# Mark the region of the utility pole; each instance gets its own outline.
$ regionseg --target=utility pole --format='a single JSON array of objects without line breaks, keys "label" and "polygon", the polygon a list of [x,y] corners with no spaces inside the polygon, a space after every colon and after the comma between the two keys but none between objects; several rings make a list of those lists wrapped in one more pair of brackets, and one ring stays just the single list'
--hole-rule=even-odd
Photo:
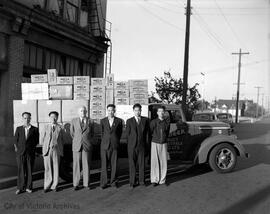
[{"label": "utility pole", "polygon": [[264,115],[264,94],[262,94],[262,111],[261,109],[262,113],[262,118]]},{"label": "utility pole", "polygon": [[259,101],[260,89],[263,87],[258,86],[254,87],[257,89],[257,99],[256,112],[256,118],[258,118],[259,106]]},{"label": "utility pole", "polygon": [[239,56],[238,71],[238,76],[237,87],[236,102],[236,112],[235,123],[238,123],[238,119],[239,99],[240,87],[240,83],[241,67],[241,61],[242,55],[247,55],[250,53],[248,52],[242,52],[241,47],[239,51],[240,52],[232,53],[232,55],[237,55]]},{"label": "utility pole", "polygon": [[186,26],[185,41],[185,45],[184,60],[183,79],[183,87],[182,106],[185,113],[187,113],[187,104],[186,106],[187,99],[188,81],[188,75],[189,57],[189,49],[190,31],[190,25],[191,7],[191,0],[187,0],[186,14]]},{"label": "utility pole", "polygon": [[201,72],[201,74],[203,78],[202,85],[203,85],[202,92],[202,108],[201,110],[203,113],[204,109],[204,96],[205,82],[205,73]]}]

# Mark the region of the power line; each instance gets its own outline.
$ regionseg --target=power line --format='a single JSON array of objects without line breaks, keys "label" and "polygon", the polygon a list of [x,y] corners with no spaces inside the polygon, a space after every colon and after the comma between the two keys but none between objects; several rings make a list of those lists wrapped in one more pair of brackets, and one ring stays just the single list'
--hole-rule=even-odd
[{"label": "power line", "polygon": [[[194,18],[198,23],[200,27],[206,34],[210,39],[210,40],[214,42],[214,43],[221,52],[227,57],[229,57],[229,55],[224,51],[225,47],[221,41],[215,33],[213,33],[208,25],[204,20],[198,13],[199,12],[196,12],[193,17],[194,17]],[[198,17],[198,18],[195,16],[196,14]]]},{"label": "power line", "polygon": [[217,2],[217,0],[214,0],[217,7],[220,12],[220,13],[224,19],[226,23],[230,29],[231,31],[238,43],[246,49],[246,47],[240,39],[239,39],[238,35],[237,35],[229,21],[225,15]]},{"label": "power line", "polygon": [[181,31],[181,32],[185,30],[182,28],[180,28],[176,25],[166,20],[158,15],[154,13],[150,10],[142,5],[143,4],[141,4],[137,2],[139,1],[135,0],[136,4],[143,9],[148,13],[162,22],[176,29]]}]

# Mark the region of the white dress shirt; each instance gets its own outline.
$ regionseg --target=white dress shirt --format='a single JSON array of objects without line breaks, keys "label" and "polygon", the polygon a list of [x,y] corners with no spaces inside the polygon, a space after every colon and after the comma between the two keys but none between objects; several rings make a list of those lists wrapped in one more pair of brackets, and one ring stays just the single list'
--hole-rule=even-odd
[{"label": "white dress shirt", "polygon": [[27,139],[29,132],[30,127],[31,129],[31,125],[27,125],[29,126],[24,126],[25,132],[25,138]]},{"label": "white dress shirt", "polygon": [[112,118],[110,118],[108,117],[110,127],[112,127],[114,121],[114,117]]}]

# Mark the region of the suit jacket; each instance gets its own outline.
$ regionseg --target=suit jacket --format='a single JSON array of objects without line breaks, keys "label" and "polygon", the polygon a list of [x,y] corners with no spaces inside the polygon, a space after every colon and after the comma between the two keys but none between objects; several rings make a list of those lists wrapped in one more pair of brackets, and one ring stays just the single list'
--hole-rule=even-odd
[{"label": "suit jacket", "polygon": [[110,126],[108,118],[109,117],[106,117],[101,120],[101,149],[103,149],[107,150],[109,147],[110,145],[113,149],[117,149],[119,145],[122,133],[123,125],[122,126],[122,121],[120,118],[114,117],[114,120],[111,128]]},{"label": "suit jacket", "polygon": [[[131,149],[137,148],[140,149],[145,149],[149,144],[149,122],[148,118],[144,117],[141,117],[141,120],[139,125],[138,125],[137,124],[135,117],[131,117],[133,118],[129,118],[126,123],[126,129],[128,148]],[[137,130],[140,131],[138,133]],[[137,129],[137,125],[138,127],[138,129]]]},{"label": "suit jacket", "polygon": [[[50,147],[50,142],[52,137],[53,132],[52,128],[52,124],[47,124],[49,125],[46,125],[43,131],[41,136],[41,140],[40,144],[43,145],[42,150],[42,152],[43,156],[47,156],[49,152]],[[55,147],[56,148],[59,155],[62,156],[63,156],[63,148],[64,142],[63,138],[64,134],[64,130],[62,128],[59,124],[56,124],[55,127],[55,132],[57,140],[56,142],[52,142],[51,143],[53,143],[53,147]]]},{"label": "suit jacket", "polygon": [[93,122],[87,116],[86,121],[86,123],[83,129],[81,126],[81,122],[79,116],[78,118],[74,118],[71,122],[70,131],[71,136],[73,140],[72,141],[72,151],[77,151],[75,152],[81,151],[82,147],[84,151],[89,151],[92,149],[93,145],[94,127]]},{"label": "suit jacket", "polygon": [[16,154],[18,155],[22,155],[26,153],[30,155],[35,155],[35,148],[39,141],[39,133],[38,128],[31,125],[31,127],[29,130],[28,136],[26,140],[25,133],[25,131],[24,126],[20,126],[16,128],[15,135],[15,144],[17,148],[17,150]]}]

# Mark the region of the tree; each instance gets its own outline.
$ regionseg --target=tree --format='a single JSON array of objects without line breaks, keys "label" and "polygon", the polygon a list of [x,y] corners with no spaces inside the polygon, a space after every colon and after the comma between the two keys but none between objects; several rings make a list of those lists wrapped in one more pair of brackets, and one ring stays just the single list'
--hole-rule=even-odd
[{"label": "tree", "polygon": [[[156,97],[153,95],[158,95],[158,100],[165,104],[181,104],[182,100],[183,92],[183,82],[181,78],[177,79],[172,77],[170,73],[171,72],[164,72],[164,76],[159,78],[157,77],[156,76],[154,80],[155,82],[156,93],[152,93],[152,97]],[[196,83],[193,87],[188,87],[188,94],[187,99],[188,113],[187,118],[191,119],[190,118],[194,112],[194,111],[199,109],[199,104],[198,100],[201,96],[198,91],[197,86],[200,84]]]}]

